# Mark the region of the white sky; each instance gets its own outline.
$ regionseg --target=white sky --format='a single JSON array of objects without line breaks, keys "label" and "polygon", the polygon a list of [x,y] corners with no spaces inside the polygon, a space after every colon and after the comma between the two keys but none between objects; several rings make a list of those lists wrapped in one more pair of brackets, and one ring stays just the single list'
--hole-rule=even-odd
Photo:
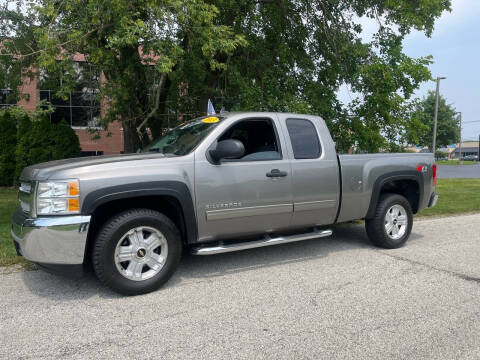
[{"label": "white sky", "polygon": [[[441,76],[448,78],[441,81],[440,92],[457,110],[462,112],[463,125],[462,130],[462,136],[463,140],[472,139],[478,139],[480,132],[480,8],[480,0],[452,0],[452,12],[444,12],[437,21],[431,38],[426,37],[423,33],[415,31],[406,38],[404,44],[404,50],[407,55],[417,57],[432,55],[434,63],[430,67],[433,77]],[[365,40],[369,40],[378,27],[375,21],[368,19],[360,19],[364,32],[363,36]],[[435,82],[428,82],[423,84],[415,95],[421,97],[425,96],[429,90],[435,90]],[[339,93],[340,99],[347,103],[352,95],[344,87]]]},{"label": "white sky", "polygon": [[[448,78],[441,81],[440,91],[450,104],[451,102],[457,110],[462,112],[462,119],[464,123],[462,127],[462,139],[478,139],[480,132],[480,115],[479,111],[480,103],[480,38],[480,0],[452,0],[452,13],[445,12],[437,22],[435,31],[430,39],[419,33],[412,34],[406,39],[405,46],[406,53],[411,56],[421,56],[427,54],[433,55],[434,61],[430,68],[433,77],[444,76]],[[424,84],[416,94],[423,96],[429,90],[435,90],[435,83]],[[473,123],[466,123],[471,121],[478,121]]]}]

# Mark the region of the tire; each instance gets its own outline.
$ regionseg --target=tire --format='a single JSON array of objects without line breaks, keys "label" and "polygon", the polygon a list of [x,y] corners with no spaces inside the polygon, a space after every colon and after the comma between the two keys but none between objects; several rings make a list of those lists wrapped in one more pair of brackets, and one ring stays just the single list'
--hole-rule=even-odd
[{"label": "tire", "polygon": [[118,214],[107,221],[98,233],[92,252],[92,261],[94,270],[99,280],[114,291],[124,295],[136,295],[148,293],[158,289],[172,276],[179,264],[182,253],[182,243],[179,231],[173,222],[166,216],[156,211],[149,209],[131,209]]},{"label": "tire", "polygon": [[[393,249],[402,247],[408,239],[412,230],[413,220],[413,215],[410,204],[406,198],[397,194],[388,193],[381,196],[376,208],[374,217],[365,220],[366,231],[369,238],[374,244],[382,248]],[[405,224],[402,224],[405,220]]]}]

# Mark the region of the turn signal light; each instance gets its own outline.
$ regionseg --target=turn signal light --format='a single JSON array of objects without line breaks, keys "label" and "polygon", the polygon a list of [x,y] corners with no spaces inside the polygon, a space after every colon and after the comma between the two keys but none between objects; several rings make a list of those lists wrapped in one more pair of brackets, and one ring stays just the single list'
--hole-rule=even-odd
[{"label": "turn signal light", "polygon": [[73,198],[75,199],[68,199],[68,211],[71,212],[75,212],[79,211],[79,199],[77,198]]},{"label": "turn signal light", "polygon": [[79,185],[78,181],[70,181],[68,185],[68,192],[70,196],[78,196],[79,194]]}]

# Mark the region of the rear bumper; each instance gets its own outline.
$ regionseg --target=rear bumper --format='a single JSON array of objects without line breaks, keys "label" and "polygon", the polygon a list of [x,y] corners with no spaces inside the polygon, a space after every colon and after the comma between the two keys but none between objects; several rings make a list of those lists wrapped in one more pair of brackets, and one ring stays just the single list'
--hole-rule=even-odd
[{"label": "rear bumper", "polygon": [[431,196],[429,202],[428,207],[433,207],[437,204],[438,198],[439,196],[437,192],[433,192]]},{"label": "rear bumper", "polygon": [[12,217],[11,235],[13,239],[18,253],[25,258],[33,262],[44,264],[60,264],[75,265],[82,264],[84,260],[88,229],[90,221],[90,216],[65,216],[34,218],[35,219],[27,218],[23,212],[19,210]]}]

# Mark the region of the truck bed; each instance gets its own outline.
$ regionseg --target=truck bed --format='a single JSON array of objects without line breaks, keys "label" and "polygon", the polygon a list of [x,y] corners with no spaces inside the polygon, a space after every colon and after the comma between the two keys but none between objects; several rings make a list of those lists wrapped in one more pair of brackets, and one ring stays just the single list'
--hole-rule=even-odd
[{"label": "truck bed", "polygon": [[[429,153],[415,154],[417,153],[384,153],[380,154],[367,154],[339,155],[338,157],[341,175],[341,196],[342,198],[337,222],[342,222],[365,218],[367,215],[374,192],[379,183],[388,181],[388,178],[399,175],[418,179],[423,190],[420,194],[424,193],[428,195],[421,198],[419,203],[418,210],[425,208],[428,204],[429,195],[433,192],[433,183],[432,185],[433,174],[432,167],[434,163],[434,159],[433,154]],[[355,204],[355,206],[341,206],[344,204]],[[418,170],[421,165],[421,171]]]}]

